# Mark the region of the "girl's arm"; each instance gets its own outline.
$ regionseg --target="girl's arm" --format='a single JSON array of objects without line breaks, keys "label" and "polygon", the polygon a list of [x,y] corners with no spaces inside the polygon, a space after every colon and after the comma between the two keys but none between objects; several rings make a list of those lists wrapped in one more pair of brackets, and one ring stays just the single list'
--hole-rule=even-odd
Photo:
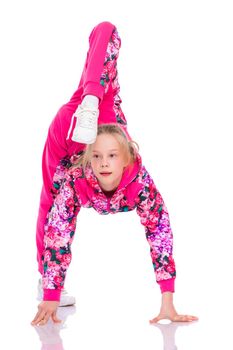
[{"label": "girl's arm", "polygon": [[[43,266],[43,273],[42,277],[44,294],[43,301],[39,304],[37,313],[32,321],[32,325],[42,325],[46,324],[50,318],[56,323],[61,321],[56,317],[56,312],[59,305],[60,296],[64,283],[67,270],[71,261],[71,245],[73,240],[76,227],[76,219],[81,207],[74,188],[74,176],[68,173],[68,169],[64,172],[64,166],[58,167],[55,176],[55,184],[57,189],[57,193],[52,206],[47,215],[47,219],[44,229],[44,250],[41,259]],[[62,173],[64,176],[61,178]]]},{"label": "girl's arm", "polygon": [[71,261],[71,245],[73,240],[76,227],[76,219],[81,207],[76,194],[74,186],[74,176],[68,173],[67,171],[60,187],[59,191],[47,216],[44,232],[45,232],[44,239],[44,250],[42,258],[43,266],[44,270],[42,279],[44,292],[44,301],[59,301],[61,291],[63,288],[67,270]]},{"label": "girl's arm", "polygon": [[174,260],[172,256],[173,246],[173,237],[168,212],[161,195],[157,189],[152,179],[144,167],[140,181],[144,184],[142,191],[139,194],[138,201],[137,212],[140,217],[141,223],[145,226],[146,237],[150,247],[150,251],[157,282],[160,286],[162,294],[161,306],[159,314],[149,322],[152,323],[156,323],[163,319],[168,319],[176,322],[181,321],[185,322],[194,321],[198,319],[196,316],[178,314],[174,306],[173,302],[174,282],[176,273]]},{"label": "girl's arm", "polygon": [[156,277],[156,280],[160,286],[161,292],[174,292],[174,283],[176,272],[174,260],[172,255],[173,247],[173,236],[170,224],[169,215],[166,207],[161,195],[157,189],[152,179],[144,167],[139,180],[143,183],[143,187],[138,196],[137,214],[140,216],[140,220],[145,229],[146,237],[150,247],[150,252]]}]

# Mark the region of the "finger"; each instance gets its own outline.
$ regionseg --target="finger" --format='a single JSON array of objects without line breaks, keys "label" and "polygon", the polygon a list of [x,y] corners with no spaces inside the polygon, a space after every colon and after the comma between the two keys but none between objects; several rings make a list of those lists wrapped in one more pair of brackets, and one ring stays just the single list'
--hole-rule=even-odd
[{"label": "finger", "polygon": [[51,315],[51,312],[47,312],[45,315],[38,323],[39,326],[45,325],[48,321]]},{"label": "finger", "polygon": [[190,321],[194,321],[198,320],[198,317],[190,315],[187,315],[188,320]]},{"label": "finger", "polygon": [[179,322],[183,322],[187,321],[187,316],[185,315],[175,315],[172,319],[172,321]]},{"label": "finger", "polygon": [[38,311],[35,317],[32,322],[34,322],[37,318],[38,317],[39,317],[42,311],[40,307],[40,305],[38,305]]},{"label": "finger", "polygon": [[162,318],[158,316],[156,317],[151,320],[149,320],[150,324],[156,323],[160,321],[161,319]]},{"label": "finger", "polygon": [[41,312],[37,312],[36,316],[34,318],[31,322],[31,324],[34,324],[40,313]]},{"label": "finger", "polygon": [[46,324],[47,322],[47,320],[43,319],[39,321],[37,325],[40,326],[42,326]]},{"label": "finger", "polygon": [[45,312],[41,310],[39,311],[38,311],[35,317],[31,323],[33,325],[35,325],[43,319],[45,315]]},{"label": "finger", "polygon": [[54,323],[61,323],[62,321],[57,317],[56,312],[53,312],[51,316],[52,319]]},{"label": "finger", "polygon": [[41,320],[43,320],[46,315],[46,310],[45,310],[39,305],[38,307],[39,311],[38,311],[36,316],[32,323],[33,325],[37,325]]},{"label": "finger", "polygon": [[176,315],[172,320],[172,321],[179,322],[189,322],[194,321],[199,319],[195,316],[185,315]]}]

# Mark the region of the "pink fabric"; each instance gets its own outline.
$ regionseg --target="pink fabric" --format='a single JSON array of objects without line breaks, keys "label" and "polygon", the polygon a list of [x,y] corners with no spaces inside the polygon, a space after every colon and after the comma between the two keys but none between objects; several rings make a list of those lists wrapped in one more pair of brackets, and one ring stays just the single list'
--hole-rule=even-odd
[{"label": "pink fabric", "polygon": [[46,289],[42,290],[44,291],[44,296],[43,300],[52,301],[60,301],[61,290],[55,289]]},{"label": "pink fabric", "polygon": [[[71,156],[84,149],[85,145],[74,142],[70,139],[66,139],[71,122],[72,117],[78,106],[82,101],[83,97],[87,94],[91,94],[96,96],[100,99],[98,123],[105,123],[116,122],[116,117],[117,113],[123,116],[120,106],[121,101],[118,95],[119,89],[116,76],[111,77],[110,82],[106,88],[100,84],[101,75],[103,72],[104,63],[109,42],[115,40],[115,60],[117,59],[120,46],[120,38],[115,36],[113,39],[111,36],[115,29],[116,30],[115,26],[109,22],[102,22],[95,27],[91,33],[89,39],[90,46],[79,85],[69,102],[62,106],[50,125],[42,157],[43,187],[41,193],[36,232],[37,255],[38,265],[38,270],[42,275],[43,269],[41,259],[42,252],[44,247],[43,241],[44,237],[44,226],[47,213],[53,202],[53,197],[51,192],[52,186],[52,181],[55,170],[61,159],[67,156]],[[114,78],[114,85],[111,83]],[[74,129],[75,122],[72,129]]]},{"label": "pink fabric", "polygon": [[175,281],[174,279],[169,279],[167,280],[159,281],[158,283],[160,286],[161,293],[168,292],[173,292],[175,291],[174,287]]},{"label": "pink fabric", "polygon": [[[47,214],[53,203],[53,179],[56,169],[63,158],[71,156],[78,153],[84,149],[85,145],[74,142],[67,136],[71,123],[72,117],[85,95],[89,94],[97,96],[100,99],[98,123],[119,123],[126,133],[129,139],[131,138],[126,129],[126,121],[120,106],[121,100],[118,95],[119,91],[119,86],[117,78],[116,62],[120,45],[120,40],[115,31],[115,26],[108,22],[103,22],[94,28],[89,38],[90,46],[81,78],[78,88],[68,103],[62,106],[53,120],[50,126],[44,149],[42,165],[43,177],[43,187],[41,193],[36,235],[38,267],[41,274],[43,274],[42,256],[46,245],[44,242],[46,219]],[[136,162],[133,168],[125,172],[121,182],[118,188],[119,193],[125,191],[123,187],[127,187],[127,205],[133,206],[135,197],[144,180],[140,179],[141,182],[127,186],[139,170],[141,165]],[[44,291],[44,300],[60,300],[60,289],[53,288],[49,286]],[[142,199],[141,209],[137,211],[141,216],[141,222],[145,227],[148,221],[147,217],[152,216],[153,206],[148,211],[145,207],[144,201]],[[159,281],[160,285],[161,291],[173,290],[175,285],[170,282]],[[153,248],[153,234],[147,239]],[[154,265],[157,265],[156,256],[151,255]],[[118,206],[118,194],[113,205]],[[110,201],[107,201],[106,211],[110,208]],[[83,181],[78,181],[77,186],[83,186]],[[80,187],[78,192],[85,196],[85,190],[82,192]],[[109,78],[109,83],[105,84],[107,80],[103,82],[106,77]],[[145,190],[143,196],[148,196],[148,192]],[[158,279],[169,277],[160,275]],[[89,200],[88,195],[86,199],[82,198],[84,202]],[[112,68],[107,67],[109,63],[112,64]],[[73,123],[72,130],[74,129],[76,123]],[[169,260],[169,263],[172,267],[173,262]],[[148,209],[150,200],[152,199],[148,198]],[[114,56],[113,62],[109,59]],[[101,207],[96,209],[101,211]]]}]

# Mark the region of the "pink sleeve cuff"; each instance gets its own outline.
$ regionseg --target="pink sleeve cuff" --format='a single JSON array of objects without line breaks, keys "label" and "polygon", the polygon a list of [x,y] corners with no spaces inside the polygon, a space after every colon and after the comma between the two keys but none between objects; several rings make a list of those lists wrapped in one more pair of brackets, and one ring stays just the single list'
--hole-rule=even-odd
[{"label": "pink sleeve cuff", "polygon": [[61,290],[53,289],[44,289],[43,291],[44,293],[43,300],[46,301],[60,301]]},{"label": "pink sleeve cuff", "polygon": [[172,292],[173,294],[175,290],[174,287],[175,280],[176,279],[172,278],[167,280],[162,280],[157,283],[161,286],[160,287],[161,293],[168,292]]},{"label": "pink sleeve cuff", "polygon": [[93,95],[97,97],[102,101],[104,93],[104,87],[99,83],[95,83],[90,81],[85,84],[83,93],[82,98],[82,99],[87,95]]}]

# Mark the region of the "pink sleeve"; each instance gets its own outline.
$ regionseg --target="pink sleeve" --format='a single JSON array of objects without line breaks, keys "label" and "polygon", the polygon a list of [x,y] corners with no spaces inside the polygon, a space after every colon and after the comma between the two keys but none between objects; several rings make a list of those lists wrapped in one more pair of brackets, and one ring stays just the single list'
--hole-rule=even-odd
[{"label": "pink sleeve", "polygon": [[44,295],[44,300],[54,300],[58,301],[60,297],[60,293],[63,288],[67,271],[72,259],[71,246],[73,241],[76,228],[76,219],[81,207],[74,186],[74,177],[67,171],[64,176],[59,192],[54,199],[53,204],[47,216],[47,220],[44,229],[44,250],[42,258],[43,264],[43,278],[42,276]]},{"label": "pink sleeve", "polygon": [[156,187],[152,179],[144,167],[143,166],[140,181],[144,184],[143,188],[139,193],[137,209],[136,208],[137,213],[140,217],[141,224],[145,227],[146,238],[150,247],[150,253],[153,265],[157,283],[160,285],[161,292],[169,291],[174,292],[174,283],[176,272],[175,264],[172,253],[173,253],[173,235],[170,223],[169,215],[166,206],[160,193]]}]

